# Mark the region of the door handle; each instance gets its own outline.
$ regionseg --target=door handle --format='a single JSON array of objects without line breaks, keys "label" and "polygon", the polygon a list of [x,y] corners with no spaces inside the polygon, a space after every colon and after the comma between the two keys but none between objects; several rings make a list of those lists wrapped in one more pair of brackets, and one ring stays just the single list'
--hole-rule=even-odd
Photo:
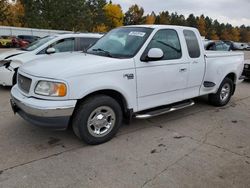
[{"label": "door handle", "polygon": [[193,61],[193,64],[198,64],[200,62],[196,61]]},{"label": "door handle", "polygon": [[178,71],[181,72],[186,72],[187,70],[187,68],[182,68]]}]

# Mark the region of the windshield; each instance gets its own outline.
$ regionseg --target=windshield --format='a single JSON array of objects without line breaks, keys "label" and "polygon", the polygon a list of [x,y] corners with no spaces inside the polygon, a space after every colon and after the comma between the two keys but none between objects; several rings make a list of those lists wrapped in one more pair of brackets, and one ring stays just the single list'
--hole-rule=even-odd
[{"label": "windshield", "polygon": [[117,58],[130,58],[136,55],[136,54],[147,39],[153,30],[153,29],[149,28],[131,27],[123,27],[121,28],[115,29],[111,31],[99,40],[98,40],[96,44],[94,45],[89,49],[88,49],[87,53],[103,56],[105,56]]},{"label": "windshield", "polygon": [[24,48],[20,48],[23,50],[28,51],[32,51],[40,47],[49,41],[57,37],[55,36],[49,36],[42,38],[30,44],[26,47]]}]

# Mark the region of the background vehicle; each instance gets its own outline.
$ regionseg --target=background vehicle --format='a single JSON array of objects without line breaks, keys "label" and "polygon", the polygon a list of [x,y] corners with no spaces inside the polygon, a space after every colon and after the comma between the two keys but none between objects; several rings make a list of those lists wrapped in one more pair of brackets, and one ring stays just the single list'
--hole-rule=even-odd
[{"label": "background vehicle", "polygon": [[57,53],[63,53],[77,51],[83,51],[89,46],[96,42],[102,35],[98,34],[59,34],[61,35],[48,36],[34,42],[28,46],[20,49],[7,52],[0,54],[0,85],[7,86],[11,86],[15,84],[16,80],[16,72],[20,65],[29,61],[39,58],[45,57],[52,54]]},{"label": "background vehicle", "polygon": [[244,43],[234,42],[234,48],[237,50],[247,50],[248,45],[246,44],[248,43]]},{"label": "background vehicle", "polygon": [[250,50],[250,43],[248,43],[247,50]]},{"label": "background vehicle", "polygon": [[18,36],[12,39],[12,46],[14,47],[18,47],[23,48],[29,45],[29,44],[34,42],[40,38],[41,37],[29,35],[18,35]]},{"label": "background vehicle", "polygon": [[246,60],[245,63],[243,73],[242,75],[245,76],[245,79],[250,79],[250,60]]},{"label": "background vehicle", "polygon": [[20,67],[18,74],[18,84],[11,89],[13,111],[18,113],[25,119],[34,124],[57,129],[66,129],[70,122],[76,135],[89,144],[98,144],[108,141],[115,135],[119,128],[123,118],[129,120],[133,117],[144,119],[194,105],[192,98],[208,94],[210,103],[216,106],[223,106],[227,104],[234,93],[237,84],[241,82],[241,76],[243,68],[244,55],[240,52],[221,52],[205,51],[201,37],[197,29],[186,27],[156,25],[148,26],[130,26],[118,28],[111,31],[103,37],[94,45],[88,49],[86,54],[82,53],[72,53],[69,57],[67,54],[61,55],[57,54],[52,58],[37,59]]},{"label": "background vehicle", "polygon": [[13,36],[0,36],[0,47],[12,47],[12,42]]},{"label": "background vehicle", "polygon": [[222,41],[213,41],[209,42],[205,48],[207,49],[205,50],[220,51],[231,51],[233,50],[231,46]]}]

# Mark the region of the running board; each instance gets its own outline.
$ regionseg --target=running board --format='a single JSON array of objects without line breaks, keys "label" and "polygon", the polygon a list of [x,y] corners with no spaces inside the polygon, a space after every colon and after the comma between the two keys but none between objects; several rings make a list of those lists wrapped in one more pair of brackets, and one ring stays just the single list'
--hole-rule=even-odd
[{"label": "running board", "polygon": [[189,101],[184,101],[172,104],[173,105],[170,105],[158,108],[154,108],[153,110],[148,110],[140,112],[136,114],[135,113],[135,118],[140,119],[146,119],[161,115],[165,114],[182,109],[193,106],[195,104],[193,100],[187,100]]}]

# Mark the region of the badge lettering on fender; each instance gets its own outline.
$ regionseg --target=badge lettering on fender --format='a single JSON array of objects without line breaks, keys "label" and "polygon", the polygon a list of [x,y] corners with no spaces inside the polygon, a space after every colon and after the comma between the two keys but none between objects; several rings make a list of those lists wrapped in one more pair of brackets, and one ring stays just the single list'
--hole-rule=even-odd
[{"label": "badge lettering on fender", "polygon": [[134,74],[124,74],[123,77],[129,79],[127,80],[134,79]]}]

